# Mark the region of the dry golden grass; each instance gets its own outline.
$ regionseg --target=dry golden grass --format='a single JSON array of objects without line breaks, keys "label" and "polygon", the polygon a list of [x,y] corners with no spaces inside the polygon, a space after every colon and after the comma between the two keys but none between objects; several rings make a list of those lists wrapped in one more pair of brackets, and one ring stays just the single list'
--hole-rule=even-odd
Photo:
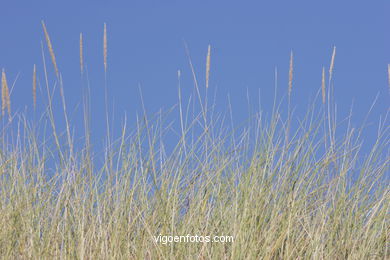
[{"label": "dry golden grass", "polygon": [[211,47],[212,46],[208,45],[208,51],[206,61],[206,89],[208,88],[209,84],[210,67],[211,51]]},{"label": "dry golden grass", "polygon": [[44,31],[45,37],[49,51],[51,58],[55,71],[57,78],[59,75],[59,73],[56,61],[55,55],[50,38],[45,25],[44,21],[42,21],[42,26]]},{"label": "dry golden grass", "polygon": [[[61,126],[57,128],[51,92],[48,85],[48,105],[36,128],[23,114],[2,130],[0,161],[0,259],[254,259],[389,259],[389,235],[387,223],[390,204],[388,173],[390,160],[386,154],[390,138],[389,129],[380,127],[375,145],[363,149],[353,144],[362,142],[359,134],[349,128],[338,128],[335,109],[317,118],[317,109],[309,109],[302,120],[290,115],[290,101],[287,120],[277,106],[263,122],[261,106],[240,126],[215,116],[214,105],[207,105],[207,92],[204,103],[199,93],[200,107],[194,98],[182,103],[180,87],[181,70],[178,70],[178,112],[172,109],[173,119],[179,114],[180,125],[171,124],[171,116],[162,111],[149,119],[145,112],[143,120],[137,120],[134,131],[129,131],[125,123],[117,140],[107,129],[107,138],[114,141],[101,148],[106,152],[95,166],[95,150],[89,140],[89,103],[85,104],[85,138],[70,134],[73,127],[68,119],[62,82],[60,86],[67,138],[60,138],[64,132]],[[176,243],[162,239],[171,236],[228,236],[233,239],[222,243]],[[10,114],[10,97],[4,68],[2,74],[2,114],[7,108]],[[327,121],[340,139],[331,146],[327,145],[327,132],[320,129]],[[211,47],[209,45],[206,61],[206,89],[209,81]],[[293,85],[293,54],[291,51],[289,75],[289,96]],[[104,65],[107,70],[107,37],[104,23]],[[322,102],[325,100],[325,67],[322,72]],[[33,99],[36,94],[36,65],[33,66]],[[80,34],[80,66],[83,71],[82,46],[82,34]],[[187,107],[194,107],[193,113],[182,113],[182,106]],[[299,127],[290,128],[290,121],[299,119]],[[329,73],[332,77],[335,53],[334,48]],[[182,132],[177,141],[168,137],[170,133],[176,134]],[[204,128],[199,119],[203,115],[207,124]],[[174,147],[171,152],[165,152],[166,146]],[[53,129],[46,134],[47,124]],[[329,98],[328,107],[335,105]],[[41,73],[48,74],[44,65]],[[387,119],[381,124],[389,125]],[[388,70],[390,86],[390,64]]]}]

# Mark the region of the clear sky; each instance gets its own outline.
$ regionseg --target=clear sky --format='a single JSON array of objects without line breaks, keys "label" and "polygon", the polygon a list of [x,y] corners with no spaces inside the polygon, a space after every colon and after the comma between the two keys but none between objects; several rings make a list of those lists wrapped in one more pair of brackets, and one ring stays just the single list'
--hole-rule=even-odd
[{"label": "clear sky", "polygon": [[[118,127],[125,112],[130,122],[134,122],[136,111],[141,112],[139,85],[142,90],[146,107],[151,114],[161,108],[169,108],[177,102],[177,69],[182,71],[182,88],[187,98],[192,92],[192,78],[183,42],[187,43],[200,82],[204,86],[205,62],[208,44],[212,45],[210,87],[210,92],[217,91],[217,104],[221,110],[227,107],[227,96],[230,92],[234,115],[241,120],[247,115],[247,89],[252,103],[257,103],[260,89],[262,108],[267,113],[271,112],[274,89],[274,69],[278,67],[280,96],[287,94],[289,57],[290,51],[294,51],[294,82],[292,102],[298,114],[304,112],[308,101],[313,99],[320,87],[322,65],[328,69],[333,46],[337,47],[335,70],[335,96],[340,118],[346,117],[353,102],[356,122],[360,122],[378,94],[379,98],[370,122],[374,122],[388,110],[390,100],[386,66],[390,61],[390,2],[382,0],[376,1],[207,1],[91,1],[21,1],[2,1],[0,20],[1,35],[0,46],[0,67],[6,69],[9,85],[17,78],[12,94],[12,109],[14,113],[32,109],[31,84],[33,64],[37,64],[39,82],[44,83],[41,48],[40,43],[44,40],[40,21],[44,20],[50,34],[59,67],[64,80],[64,86],[71,117],[77,127],[82,109],[75,107],[82,102],[82,87],[79,69],[79,32],[84,34],[85,61],[88,71],[91,85],[93,133],[96,139],[102,138],[105,128],[103,117],[104,111],[103,23],[107,23],[108,41],[108,74],[109,100],[115,108],[115,121]],[[55,78],[50,61],[47,56],[50,82],[54,82]],[[38,109],[42,110],[43,94],[38,94]],[[375,128],[369,133],[375,134]]]}]

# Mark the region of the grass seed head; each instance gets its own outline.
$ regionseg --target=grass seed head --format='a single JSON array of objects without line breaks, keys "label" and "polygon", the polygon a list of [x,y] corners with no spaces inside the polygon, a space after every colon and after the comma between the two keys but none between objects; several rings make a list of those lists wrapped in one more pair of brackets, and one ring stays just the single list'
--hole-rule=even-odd
[{"label": "grass seed head", "polygon": [[211,46],[209,44],[208,46],[208,51],[206,61],[206,89],[208,88],[209,84],[210,67],[211,50]]},{"label": "grass seed head", "polygon": [[32,88],[33,102],[34,108],[35,110],[36,104],[36,66],[34,63],[33,70],[33,77]]},{"label": "grass seed head", "polygon": [[9,90],[4,69],[2,71],[2,115],[3,117],[5,113],[5,109],[7,109],[9,117],[10,119],[11,109],[11,104]]},{"label": "grass seed head", "polygon": [[322,71],[322,83],[321,87],[322,91],[322,103],[325,104],[326,96],[325,81],[325,69],[323,66]]},{"label": "grass seed head", "polygon": [[1,83],[2,81],[1,95],[2,93],[1,98],[2,103],[1,108],[2,112],[2,116],[4,116],[6,107],[7,105],[6,91],[7,85],[6,77],[4,69],[2,69],[2,76]]},{"label": "grass seed head", "polygon": [[288,92],[289,98],[290,96],[292,91],[293,75],[293,53],[291,50],[290,57],[289,76],[289,81]]},{"label": "grass seed head", "polygon": [[329,82],[331,82],[333,74],[334,66],[335,59],[336,53],[336,47],[334,46],[332,54],[331,61],[329,69]]},{"label": "grass seed head", "polygon": [[107,70],[107,34],[106,23],[104,23],[104,28],[103,45],[103,49],[104,63],[104,67],[106,73]]},{"label": "grass seed head", "polygon": [[11,118],[11,103],[9,89],[7,84],[5,89],[6,93],[6,101],[7,109],[9,117],[10,120]]},{"label": "grass seed head", "polygon": [[44,31],[45,37],[49,51],[51,58],[55,71],[57,78],[59,75],[58,69],[57,65],[55,55],[50,38],[45,25],[44,21],[42,21],[42,26]]},{"label": "grass seed head", "polygon": [[388,64],[388,79],[389,93],[390,91],[390,64]]},{"label": "grass seed head", "polygon": [[81,74],[83,74],[84,68],[83,53],[83,36],[81,32],[80,34],[79,46],[80,52],[80,70]]}]

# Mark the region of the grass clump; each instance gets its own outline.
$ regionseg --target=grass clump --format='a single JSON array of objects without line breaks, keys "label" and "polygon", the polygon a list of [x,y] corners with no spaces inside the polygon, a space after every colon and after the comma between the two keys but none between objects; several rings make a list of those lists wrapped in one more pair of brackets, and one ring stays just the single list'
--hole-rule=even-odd
[{"label": "grass clump", "polygon": [[[292,114],[284,121],[276,108],[269,119],[260,111],[251,115],[247,123],[239,127],[226,123],[224,116],[213,113],[213,108],[198,96],[201,113],[183,111],[181,92],[179,87],[179,104],[167,114],[159,113],[152,117],[142,115],[131,131],[124,125],[120,136],[105,147],[103,165],[96,164],[96,154],[91,147],[87,118],[83,145],[76,145],[72,137],[64,99],[63,104],[66,126],[64,132],[59,132],[55,126],[51,97],[42,120],[37,124],[20,115],[2,129],[0,166],[0,256],[9,259],[50,258],[81,259],[388,259],[389,251],[389,131],[385,120],[379,127],[377,139],[369,152],[362,151],[361,130],[348,127],[341,131],[332,119],[330,103],[325,104],[325,74],[323,69],[321,90],[322,104],[317,114],[314,103],[296,129],[290,125]],[[189,236],[231,236],[233,240],[228,242],[171,242],[155,239],[169,236]],[[42,22],[55,70],[57,83],[63,88],[46,28]],[[165,125],[163,120],[177,113],[179,126]],[[107,37],[104,25],[104,68],[107,69]],[[292,53],[288,92],[290,97],[292,87]],[[207,57],[207,87],[209,78],[210,46]],[[334,49],[329,77],[331,81],[334,65]],[[173,133],[180,133],[175,140],[165,138]],[[16,135],[12,124],[19,125]],[[37,82],[34,64],[34,87]],[[51,92],[46,76],[47,92]],[[41,135],[42,129],[51,133]]]}]

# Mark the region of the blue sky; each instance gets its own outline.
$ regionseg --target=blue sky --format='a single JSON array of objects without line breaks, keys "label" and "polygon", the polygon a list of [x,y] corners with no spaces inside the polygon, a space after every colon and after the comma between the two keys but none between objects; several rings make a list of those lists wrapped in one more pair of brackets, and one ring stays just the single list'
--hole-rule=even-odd
[{"label": "blue sky", "polygon": [[[322,65],[328,69],[333,46],[337,47],[334,82],[335,96],[340,118],[346,117],[353,102],[355,123],[361,122],[377,94],[378,101],[370,119],[373,123],[388,110],[390,97],[387,82],[387,65],[390,61],[389,1],[130,1],[98,1],[3,1],[0,19],[1,36],[0,47],[0,67],[6,70],[9,84],[18,79],[12,93],[12,109],[14,113],[32,109],[31,84],[33,64],[37,64],[38,77],[42,84],[44,80],[40,43],[44,40],[40,21],[44,20],[50,34],[59,67],[64,80],[64,86],[71,117],[77,128],[80,123],[81,107],[76,108],[82,101],[82,83],[79,70],[79,32],[84,34],[85,61],[90,79],[93,135],[100,141],[105,134],[104,115],[104,74],[102,45],[103,23],[107,23],[108,37],[108,69],[107,78],[111,108],[114,104],[115,122],[119,128],[122,116],[126,113],[130,122],[134,122],[136,111],[141,112],[139,86],[142,90],[146,108],[151,114],[161,108],[169,108],[177,103],[177,70],[181,69],[183,94],[188,98],[193,88],[192,78],[183,42],[187,43],[200,82],[204,86],[205,62],[208,44],[212,45],[210,93],[217,91],[216,103],[221,111],[227,107],[227,95],[230,93],[234,114],[239,122],[247,116],[247,90],[252,103],[257,103],[260,89],[262,108],[266,113],[271,113],[274,90],[274,71],[277,66],[280,98],[287,94],[288,72],[290,50],[294,51],[294,83],[292,101],[298,115],[304,113],[308,100],[312,100],[320,87]],[[54,83],[55,77],[50,62],[48,63],[50,83]],[[376,128],[373,124],[367,133],[374,135]],[[38,93],[38,103],[42,105],[43,95]]]}]

